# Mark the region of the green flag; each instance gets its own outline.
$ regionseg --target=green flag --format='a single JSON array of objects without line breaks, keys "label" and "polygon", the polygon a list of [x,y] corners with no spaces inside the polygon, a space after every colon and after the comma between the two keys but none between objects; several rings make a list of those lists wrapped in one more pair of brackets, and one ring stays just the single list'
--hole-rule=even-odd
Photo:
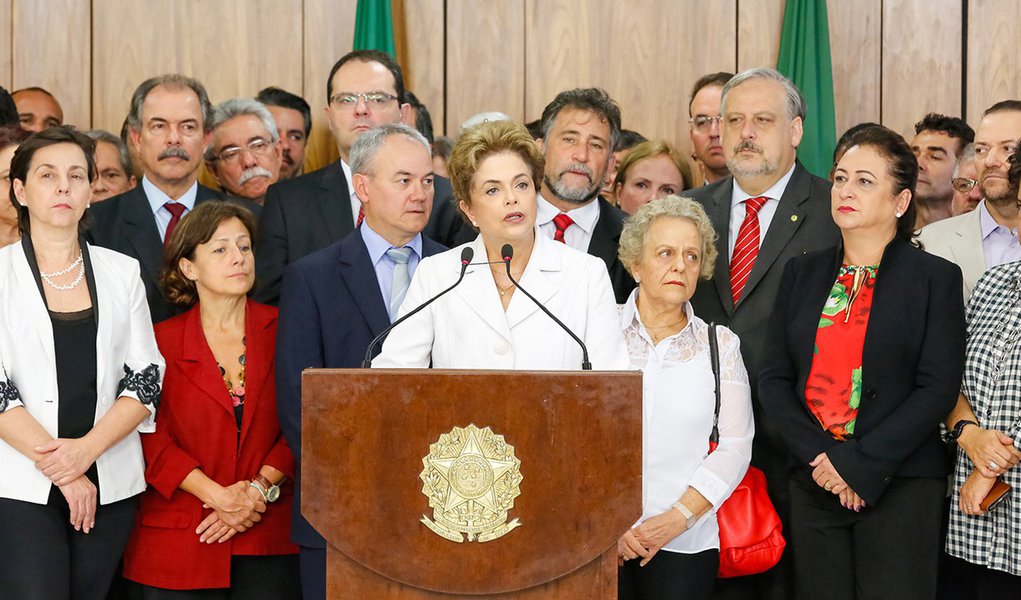
[{"label": "green flag", "polygon": [[392,17],[391,0],[358,0],[356,16],[353,50],[378,50],[387,53],[396,58]]},{"label": "green flag", "polygon": [[808,171],[820,177],[827,177],[832,165],[832,154],[836,141],[832,68],[828,27],[827,4],[824,0],[787,0],[776,69],[793,81],[803,93],[807,106],[807,114],[804,125],[804,135],[798,150],[798,157]]}]

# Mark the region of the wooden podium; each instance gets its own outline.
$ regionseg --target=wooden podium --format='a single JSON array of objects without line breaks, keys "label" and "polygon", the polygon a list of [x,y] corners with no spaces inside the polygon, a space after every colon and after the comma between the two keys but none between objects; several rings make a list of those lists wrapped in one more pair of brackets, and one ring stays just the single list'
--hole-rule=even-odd
[{"label": "wooden podium", "polygon": [[[616,541],[641,515],[642,384],[639,372],[550,372],[357,369],[322,369],[303,372],[302,513],[328,542],[327,590],[330,599],[425,599],[483,597],[491,599],[616,599]],[[521,525],[490,541],[452,541],[431,530],[422,518],[440,522],[423,488],[450,492],[435,503],[443,509],[477,514],[495,498],[514,499],[505,521]],[[469,424],[502,437],[520,463],[516,497],[508,488],[510,461],[493,459],[493,449],[507,450],[496,437],[472,444],[462,435]],[[439,448],[460,453],[460,460],[434,461]],[[503,483],[491,487],[492,496],[473,498],[485,485],[488,477]]]}]

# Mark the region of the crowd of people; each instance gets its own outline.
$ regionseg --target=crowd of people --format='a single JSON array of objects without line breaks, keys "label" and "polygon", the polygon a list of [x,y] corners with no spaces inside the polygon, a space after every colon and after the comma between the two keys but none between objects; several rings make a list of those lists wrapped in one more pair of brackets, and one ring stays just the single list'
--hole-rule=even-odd
[{"label": "crowd of people", "polygon": [[[604,90],[584,87],[557,93],[533,124],[486,112],[466,121],[457,138],[434,138],[428,111],[405,87],[400,66],[386,53],[355,50],[339,59],[328,75],[326,116],[340,159],[308,173],[303,162],[312,119],[307,101],[278,87],[213,105],[201,83],[178,73],[153,77],[137,86],[120,135],[65,126],[59,101],[41,87],[0,93],[0,226],[0,537],[20,544],[0,561],[0,590],[18,599],[326,598],[326,542],[301,514],[301,370],[360,367],[369,343],[391,324],[463,277],[457,288],[392,330],[373,360],[372,368],[575,370],[589,359],[593,369],[642,371],[642,513],[618,541],[620,598],[978,598],[1021,595],[1021,505],[1008,495],[1021,484],[1021,214],[1021,100],[990,106],[974,129],[957,117],[924,114],[911,141],[877,123],[857,124],[840,137],[828,179],[809,173],[797,158],[809,107],[793,82],[771,68],[708,74],[697,81],[689,99],[691,154],[623,128],[621,110]],[[778,565],[759,575],[721,580],[719,511],[751,465],[762,470],[789,544]],[[588,345],[590,357],[538,307],[540,303]],[[202,167],[219,190],[198,183]]]}]

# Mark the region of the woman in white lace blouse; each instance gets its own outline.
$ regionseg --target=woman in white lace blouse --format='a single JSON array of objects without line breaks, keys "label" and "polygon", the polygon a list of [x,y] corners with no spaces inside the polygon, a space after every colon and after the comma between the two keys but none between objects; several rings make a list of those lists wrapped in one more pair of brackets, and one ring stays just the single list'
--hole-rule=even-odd
[{"label": "woman in white lace blouse", "polygon": [[715,511],[729,496],[748,469],[754,430],[749,383],[736,334],[718,326],[721,377],[720,442],[715,452],[708,453],[715,408],[715,386],[711,368],[707,323],[694,315],[689,302],[699,278],[709,279],[716,259],[715,232],[701,205],[690,199],[669,196],[642,207],[626,224],[620,239],[620,257],[639,284],[622,309],[621,325],[626,338],[632,367],[643,370],[643,513],[639,522],[619,539],[619,599],[646,598],[666,593],[677,598],[710,598],[719,560],[719,534]]}]

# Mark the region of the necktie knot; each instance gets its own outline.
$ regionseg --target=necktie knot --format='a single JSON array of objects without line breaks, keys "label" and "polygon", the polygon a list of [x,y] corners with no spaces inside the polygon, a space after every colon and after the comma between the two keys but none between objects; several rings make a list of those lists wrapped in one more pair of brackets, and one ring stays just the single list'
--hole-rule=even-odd
[{"label": "necktie knot", "polygon": [[768,197],[758,197],[750,198],[745,201],[746,210],[746,214],[757,215],[757,214],[768,200]]},{"label": "necktie knot", "polygon": [[572,218],[565,213],[561,213],[554,217],[553,222],[556,228],[554,235],[554,240],[559,242],[566,243],[564,237],[566,230],[575,223]]},{"label": "necktie knot", "polygon": [[408,264],[411,252],[411,248],[405,247],[400,248],[391,248],[386,251],[386,255],[397,264]]},{"label": "necktie knot", "polygon": [[183,204],[176,202],[166,202],[163,206],[167,211],[171,213],[173,219],[180,219],[186,208]]}]

